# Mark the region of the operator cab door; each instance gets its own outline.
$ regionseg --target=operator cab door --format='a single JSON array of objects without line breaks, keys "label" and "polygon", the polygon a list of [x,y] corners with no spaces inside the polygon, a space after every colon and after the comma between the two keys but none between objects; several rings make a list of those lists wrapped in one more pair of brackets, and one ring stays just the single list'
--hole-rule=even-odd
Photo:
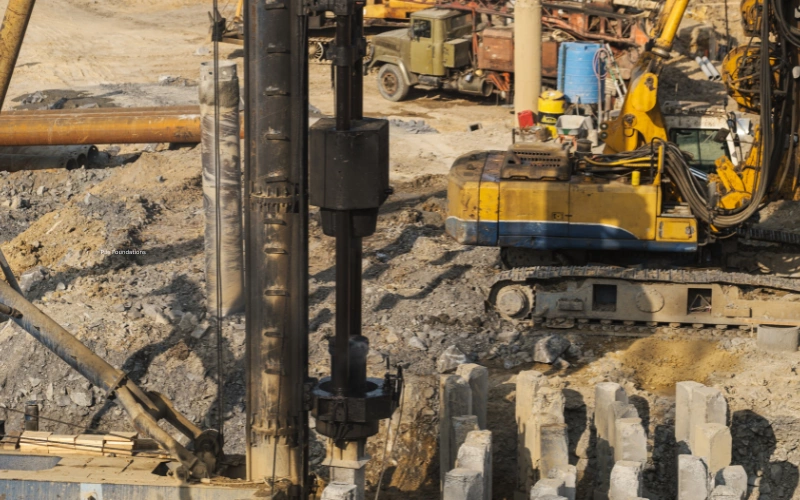
[{"label": "operator cab door", "polygon": [[434,71],[434,22],[429,19],[412,19],[411,32],[412,37],[411,46],[411,72],[424,75],[438,75]]}]

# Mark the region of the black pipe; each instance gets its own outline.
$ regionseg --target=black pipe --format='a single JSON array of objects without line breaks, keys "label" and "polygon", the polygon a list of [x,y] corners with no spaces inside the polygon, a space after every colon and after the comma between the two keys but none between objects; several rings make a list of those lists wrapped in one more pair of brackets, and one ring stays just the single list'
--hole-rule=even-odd
[{"label": "black pipe", "polygon": [[336,242],[336,312],[334,354],[332,365],[332,379],[334,391],[337,395],[346,396],[349,391],[350,339],[353,326],[352,322],[350,298],[353,292],[353,274],[351,270],[351,254],[353,243],[352,211],[343,210],[335,212]]},{"label": "black pipe", "polygon": [[[352,82],[352,118],[358,120],[363,118],[363,55],[357,52],[355,55],[351,78]],[[365,42],[363,35],[363,14],[364,2],[358,1],[354,4],[353,27],[353,38],[352,45],[355,49],[361,47]]]},{"label": "black pipe", "polygon": [[336,34],[335,47],[337,51],[337,59],[333,60],[336,65],[335,100],[336,130],[350,130],[353,113],[353,106],[352,99],[353,95],[352,64],[353,51],[352,42],[352,17],[347,15],[338,15],[336,19]]}]

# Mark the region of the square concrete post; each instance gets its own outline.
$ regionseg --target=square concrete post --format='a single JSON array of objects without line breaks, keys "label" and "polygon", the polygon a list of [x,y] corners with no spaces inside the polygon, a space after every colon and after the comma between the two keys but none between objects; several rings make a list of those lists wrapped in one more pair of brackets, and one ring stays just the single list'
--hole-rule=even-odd
[{"label": "square concrete post", "polygon": [[595,390],[595,405],[594,422],[597,434],[598,440],[604,440],[608,443],[608,436],[609,420],[607,408],[611,403],[618,402],[628,403],[627,395],[624,390],[619,384],[611,382],[604,382],[596,385]]},{"label": "square concrete post", "polygon": [[356,486],[352,484],[344,483],[330,482],[325,488],[322,493],[321,500],[356,500]]},{"label": "square concrete post", "polygon": [[561,492],[565,485],[563,480],[550,478],[544,478],[546,479],[541,479],[535,483],[530,492],[530,499],[535,500],[545,496],[561,496]]},{"label": "square concrete post", "polygon": [[594,421],[597,439],[596,444],[597,466],[597,475],[599,482],[598,488],[601,496],[605,496],[605,493],[608,489],[608,479],[614,463],[613,454],[613,442],[610,438],[609,432],[614,423],[616,417],[611,411],[611,405],[616,402],[627,404],[628,400],[626,393],[619,384],[611,382],[603,382],[595,386],[595,398]]},{"label": "square concrete post", "polygon": [[740,496],[738,492],[733,488],[729,486],[720,485],[715,487],[712,492],[710,496],[711,500],[739,500]]},{"label": "square concrete post", "polygon": [[325,464],[329,466],[330,478],[331,483],[347,484],[354,485],[355,487],[353,500],[365,500],[366,472],[366,466],[370,458],[365,449],[366,444],[365,440],[348,442],[344,448],[340,448],[331,442],[328,446]]},{"label": "square concrete post", "polygon": [[643,463],[630,461],[618,461],[612,469],[609,484],[609,500],[629,500],[633,497],[640,497],[642,493],[642,479]]},{"label": "square concrete post", "polygon": [[623,460],[645,462],[647,461],[647,439],[645,431],[640,418],[622,418],[615,421],[616,426],[614,450],[614,456],[615,462]]},{"label": "square concrete post", "polygon": [[733,488],[739,495],[739,500],[743,500],[746,498],[748,489],[748,480],[747,473],[741,465],[735,465],[731,466],[725,467],[718,472],[716,476],[716,485],[719,486],[721,485]]},{"label": "square concrete post", "polygon": [[560,423],[543,425],[540,427],[539,472],[539,477],[549,477],[550,471],[569,465],[568,436],[567,424]]},{"label": "square concrete post", "polygon": [[466,440],[457,453],[456,468],[463,468],[481,471],[483,477],[483,484],[484,500],[492,500],[492,435],[490,431],[482,430],[470,432],[467,436]]},{"label": "square concrete post", "polygon": [[684,448],[684,452],[689,452],[690,435],[691,421],[692,395],[695,388],[703,387],[703,385],[694,381],[685,381],[676,383],[676,402],[675,433],[676,443]]},{"label": "square concrete post", "polygon": [[707,423],[695,426],[694,436],[694,440],[691,445],[694,455],[703,458],[708,468],[711,477],[716,477],[717,473],[724,468],[729,466],[732,458],[732,439],[730,430],[727,426],[716,423]]},{"label": "square concrete post", "polygon": [[484,499],[482,474],[478,471],[470,469],[456,468],[444,474],[443,500],[482,500]]},{"label": "square concrete post", "polygon": [[[691,401],[689,439],[690,447],[694,439],[694,434],[698,426],[702,424],[711,423],[719,424],[723,426],[727,424],[727,403],[723,395],[718,389],[702,386],[693,388]],[[697,452],[691,447],[691,452],[697,456]]]},{"label": "square concrete post", "polygon": [[548,477],[563,481],[564,485],[561,491],[560,495],[569,500],[576,500],[577,488],[577,468],[573,465],[563,465],[548,472]]},{"label": "square concrete post", "polygon": [[449,469],[456,468],[456,461],[460,448],[465,442],[469,433],[478,430],[477,417],[474,415],[464,415],[451,418],[450,452],[450,456],[452,461],[449,465]]},{"label": "square concrete post", "polygon": [[611,456],[614,456],[614,448],[617,442],[617,421],[623,419],[638,418],[638,412],[634,406],[628,403],[622,402],[613,402],[607,407],[608,419],[608,428],[606,432]]},{"label": "square concrete post", "polygon": [[475,364],[463,364],[458,366],[455,373],[463,378],[469,384],[472,394],[472,413],[478,417],[478,425],[481,430],[485,430],[487,425],[488,389],[488,368]]},{"label": "square concrete post", "polygon": [[696,456],[685,454],[678,455],[678,500],[707,500],[710,493],[710,478],[707,466],[703,459]]},{"label": "square concrete post", "polygon": [[440,376],[439,444],[440,458],[440,483],[443,488],[445,474],[454,467],[455,457],[451,453],[452,417],[470,415],[472,406],[471,399],[471,390],[469,384],[459,375],[452,374]]},{"label": "square concrete post", "polygon": [[[541,440],[541,430],[543,426],[553,424],[563,424],[565,399],[561,390],[552,388],[546,385],[546,380],[538,372],[532,371],[519,373],[517,380],[517,406],[516,411],[518,427],[518,461],[517,490],[514,497],[523,500],[528,498],[530,489],[539,478],[546,477],[546,472],[542,473],[540,467],[542,449]],[[550,463],[559,463],[555,459]]]}]

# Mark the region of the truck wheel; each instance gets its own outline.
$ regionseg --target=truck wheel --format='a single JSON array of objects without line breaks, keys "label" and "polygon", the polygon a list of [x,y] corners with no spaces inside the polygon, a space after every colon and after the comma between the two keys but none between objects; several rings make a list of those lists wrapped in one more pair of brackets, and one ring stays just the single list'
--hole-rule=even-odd
[{"label": "truck wheel", "polygon": [[378,75],[378,89],[382,97],[390,101],[397,102],[402,100],[408,95],[409,87],[405,82],[400,68],[392,64],[384,64],[380,69]]}]

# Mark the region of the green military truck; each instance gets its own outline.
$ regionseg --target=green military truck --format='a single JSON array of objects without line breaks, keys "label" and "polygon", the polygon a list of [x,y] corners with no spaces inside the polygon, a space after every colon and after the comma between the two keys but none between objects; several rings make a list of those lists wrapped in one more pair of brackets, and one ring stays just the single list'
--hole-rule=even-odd
[{"label": "green military truck", "polygon": [[489,96],[496,92],[505,98],[510,91],[513,68],[513,28],[509,26],[483,28],[482,24],[475,25],[472,12],[448,9],[433,8],[412,13],[410,27],[379,34],[372,39],[374,51],[369,67],[378,69],[377,81],[379,91],[385,99],[396,102],[406,98],[411,87],[420,86],[453,90],[472,95]]}]

